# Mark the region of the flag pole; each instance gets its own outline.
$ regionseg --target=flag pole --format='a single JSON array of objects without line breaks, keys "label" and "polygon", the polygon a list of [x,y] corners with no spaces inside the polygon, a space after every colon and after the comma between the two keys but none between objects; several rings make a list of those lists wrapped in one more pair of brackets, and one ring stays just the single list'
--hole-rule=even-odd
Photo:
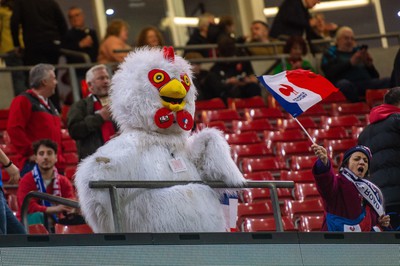
[{"label": "flag pole", "polygon": [[302,129],[313,144],[315,144],[314,140],[312,138],[307,131],[296,117],[293,117],[293,118],[299,125]]}]

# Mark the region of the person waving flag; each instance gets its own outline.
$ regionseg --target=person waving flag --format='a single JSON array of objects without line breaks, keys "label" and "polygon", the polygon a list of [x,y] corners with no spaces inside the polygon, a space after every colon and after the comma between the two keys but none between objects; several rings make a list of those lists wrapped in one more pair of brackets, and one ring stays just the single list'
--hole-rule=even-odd
[{"label": "person waving flag", "polygon": [[327,97],[333,92],[337,92],[338,90],[335,86],[322,76],[314,73],[308,70],[296,69],[297,70],[284,71],[275,75],[266,75],[258,77],[258,78],[261,83],[281,105],[281,106],[295,118],[317,103]]}]

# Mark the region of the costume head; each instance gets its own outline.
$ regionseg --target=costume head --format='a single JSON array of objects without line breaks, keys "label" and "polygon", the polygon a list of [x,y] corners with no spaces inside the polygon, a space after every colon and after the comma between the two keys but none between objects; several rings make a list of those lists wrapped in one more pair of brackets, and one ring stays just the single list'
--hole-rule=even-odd
[{"label": "costume head", "polygon": [[138,129],[166,134],[188,134],[193,126],[193,119],[195,107],[196,90],[192,82],[192,73],[190,64],[181,57],[174,54],[173,47],[155,48],[144,47],[135,50],[127,56],[113,77],[112,82],[110,95],[111,99],[111,108],[114,118],[120,126],[123,131],[131,129]]},{"label": "costume head", "polygon": [[341,164],[340,168],[345,167],[348,163],[350,158],[353,153],[357,152],[361,152],[367,156],[368,160],[368,172],[367,170],[366,175],[368,174],[370,167],[371,160],[372,158],[372,154],[369,148],[365,146],[361,145],[357,145],[349,149],[344,153],[343,160]]}]

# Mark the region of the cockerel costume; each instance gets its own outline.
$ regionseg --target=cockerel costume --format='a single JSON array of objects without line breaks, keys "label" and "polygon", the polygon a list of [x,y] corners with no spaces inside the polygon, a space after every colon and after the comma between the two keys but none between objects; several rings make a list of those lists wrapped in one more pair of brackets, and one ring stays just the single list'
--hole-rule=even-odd
[{"label": "cockerel costume", "polygon": [[[107,143],[80,163],[75,180],[82,212],[94,232],[101,233],[115,232],[108,189],[90,189],[88,185],[89,181],[109,180],[132,181],[223,181],[229,185],[240,185],[244,183],[244,178],[231,158],[229,148],[221,132],[215,129],[207,128],[191,136],[195,107],[196,89],[191,81],[192,75],[190,64],[179,56],[175,55],[173,49],[164,47],[164,49],[150,48],[138,49],[128,55],[113,77],[110,94],[112,115],[121,128],[121,134]],[[188,184],[159,189],[118,189],[117,194],[120,207],[122,232],[226,232],[225,221],[218,193],[206,185],[196,184]]]}]

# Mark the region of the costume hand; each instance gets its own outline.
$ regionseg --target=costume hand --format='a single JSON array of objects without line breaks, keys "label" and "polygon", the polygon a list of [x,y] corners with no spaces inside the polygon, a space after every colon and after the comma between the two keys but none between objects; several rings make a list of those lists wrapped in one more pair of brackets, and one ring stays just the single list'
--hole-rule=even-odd
[{"label": "costume hand", "polygon": [[20,178],[20,173],[18,168],[13,164],[12,165],[5,169],[9,175],[10,177],[9,182],[7,183],[12,184],[17,184]]},{"label": "costume hand", "polygon": [[389,227],[390,225],[390,216],[388,215],[381,215],[378,219],[379,226],[380,225],[384,227]]},{"label": "costume hand", "polygon": [[326,165],[328,164],[328,158],[326,149],[322,146],[318,145],[314,143],[314,144],[311,145],[311,147],[317,157]]}]

